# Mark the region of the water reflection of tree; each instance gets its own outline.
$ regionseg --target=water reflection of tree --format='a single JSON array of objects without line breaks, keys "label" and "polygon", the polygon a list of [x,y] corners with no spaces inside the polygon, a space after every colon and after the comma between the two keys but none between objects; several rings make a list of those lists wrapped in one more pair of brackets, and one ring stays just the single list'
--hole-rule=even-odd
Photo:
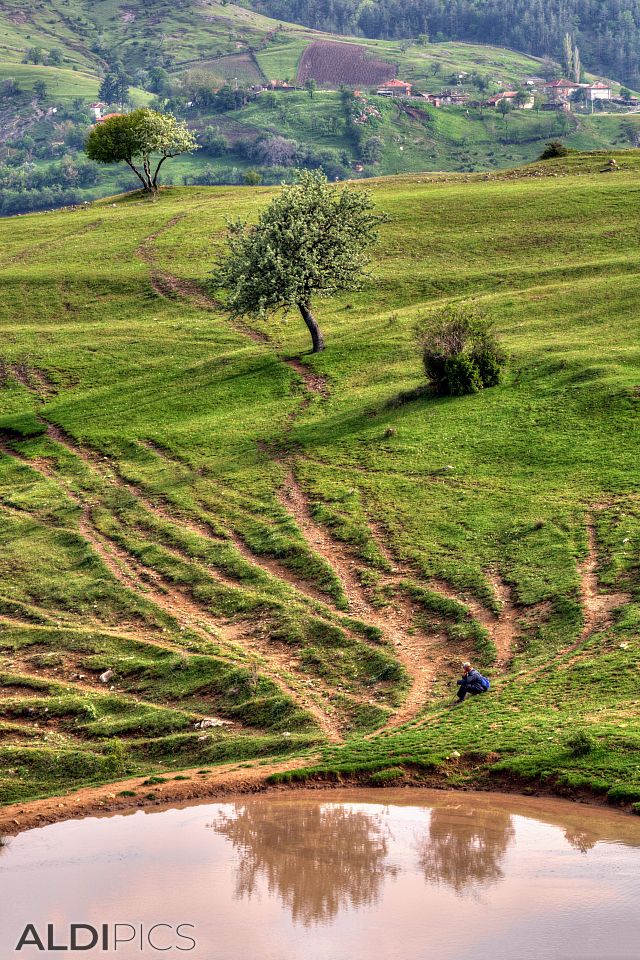
[{"label": "water reflection of tree", "polygon": [[428,832],[419,842],[419,864],[427,882],[448,885],[460,894],[472,891],[482,886],[499,881],[503,876],[501,864],[509,845],[515,837],[515,831],[510,814],[497,809],[479,810],[470,809],[466,804],[459,806],[446,806],[433,808],[431,814]]},{"label": "water reflection of tree", "polygon": [[575,826],[566,827],[564,835],[569,844],[575,849],[582,853],[586,853],[594,847],[597,841],[597,837],[593,833]]},{"label": "water reflection of tree", "polygon": [[237,804],[232,815],[221,815],[213,827],[231,842],[240,855],[236,883],[236,897],[250,897],[255,892],[260,878],[265,877],[270,892],[276,891],[291,912],[293,920],[307,925],[331,920],[344,907],[371,904],[378,900],[385,876],[395,875],[395,868],[385,863],[387,852],[387,835],[380,818],[344,806],[319,804],[281,805],[254,801],[245,805]]}]

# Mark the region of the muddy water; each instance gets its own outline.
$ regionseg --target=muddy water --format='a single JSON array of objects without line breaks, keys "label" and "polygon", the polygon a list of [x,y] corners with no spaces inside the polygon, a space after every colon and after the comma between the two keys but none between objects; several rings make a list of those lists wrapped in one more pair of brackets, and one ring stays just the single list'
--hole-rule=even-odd
[{"label": "muddy water", "polygon": [[[22,833],[0,851],[0,958],[22,957],[159,958],[206,960],[556,960],[637,960],[640,956],[640,818],[566,803],[483,794],[450,794],[426,790],[297,792],[63,823]],[[47,924],[53,924],[53,946],[68,946],[71,922],[106,929],[131,943],[76,952],[46,949]],[[31,945],[14,952],[21,933],[30,922],[43,940],[44,952]],[[79,945],[88,944],[93,935],[86,929],[79,932]]]}]

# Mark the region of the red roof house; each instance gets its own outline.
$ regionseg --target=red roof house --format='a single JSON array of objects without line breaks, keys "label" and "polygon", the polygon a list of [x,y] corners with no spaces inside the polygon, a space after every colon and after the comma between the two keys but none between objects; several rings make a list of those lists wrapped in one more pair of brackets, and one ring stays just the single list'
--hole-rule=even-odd
[{"label": "red roof house", "polygon": [[96,123],[102,123],[112,118],[117,117],[125,115],[118,112],[112,112],[97,118]]},{"label": "red roof house", "polygon": [[410,96],[411,94],[412,84],[397,79],[393,79],[383,84],[379,87],[377,92],[382,95],[391,96]]}]

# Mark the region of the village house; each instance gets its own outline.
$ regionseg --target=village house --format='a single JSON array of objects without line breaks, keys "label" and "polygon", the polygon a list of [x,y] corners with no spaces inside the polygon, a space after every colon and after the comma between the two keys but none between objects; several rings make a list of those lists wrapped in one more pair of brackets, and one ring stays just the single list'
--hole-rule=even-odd
[{"label": "village house", "polygon": [[100,102],[97,102],[89,104],[89,109],[93,114],[94,118],[96,121],[101,119],[103,115],[103,112],[107,104]]},{"label": "village house", "polygon": [[585,94],[587,102],[593,102],[597,100],[608,101],[612,99],[612,92],[611,88],[608,84],[601,82],[597,82],[593,84],[585,86]]},{"label": "village house", "polygon": [[96,118],[96,123],[103,123],[108,120],[115,117],[123,116],[123,114],[119,112],[110,112],[112,113],[104,114],[101,116]]},{"label": "village house", "polygon": [[551,101],[559,101],[570,98],[575,92],[581,88],[581,84],[565,79],[558,79],[545,84],[544,92]]},{"label": "village house", "polygon": [[454,91],[449,89],[441,91],[439,98],[441,103],[452,105],[466,105],[469,101],[469,95],[460,91]]},{"label": "village house", "polygon": [[487,105],[492,106],[497,108],[500,103],[507,100],[513,108],[522,109],[532,109],[534,105],[535,101],[533,96],[528,93],[526,98],[520,104],[517,99],[518,95],[517,91],[503,91],[491,97],[486,101]]},{"label": "village house", "polygon": [[378,95],[390,97],[407,96],[411,96],[412,84],[397,79],[393,79],[381,85],[376,91]]}]

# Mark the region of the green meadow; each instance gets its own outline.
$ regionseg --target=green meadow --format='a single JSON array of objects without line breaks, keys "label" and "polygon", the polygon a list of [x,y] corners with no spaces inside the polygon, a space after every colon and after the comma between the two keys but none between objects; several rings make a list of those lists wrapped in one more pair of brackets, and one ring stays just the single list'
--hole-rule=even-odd
[{"label": "green meadow", "polygon": [[[377,207],[388,215],[364,288],[317,304],[328,349],[312,357],[300,318],[232,324],[220,311],[206,280],[223,247],[226,218],[254,218],[274,192],[265,188],[169,188],[153,203],[133,194],[84,207],[0,221],[2,339],[0,369],[0,801],[6,803],[140,774],[154,775],[226,762],[306,757],[297,777],[354,775],[385,784],[411,773],[458,785],[547,784],[569,793],[583,788],[624,802],[640,802],[640,727],[638,721],[639,578],[638,317],[640,155],[617,152],[618,171],[603,174],[610,153],[589,154],[494,174],[409,175],[370,181]],[[491,312],[510,359],[502,385],[464,398],[434,398],[426,388],[413,330],[418,320],[445,303],[473,302]],[[451,709],[460,662],[469,658],[492,678],[491,692]]]}]

